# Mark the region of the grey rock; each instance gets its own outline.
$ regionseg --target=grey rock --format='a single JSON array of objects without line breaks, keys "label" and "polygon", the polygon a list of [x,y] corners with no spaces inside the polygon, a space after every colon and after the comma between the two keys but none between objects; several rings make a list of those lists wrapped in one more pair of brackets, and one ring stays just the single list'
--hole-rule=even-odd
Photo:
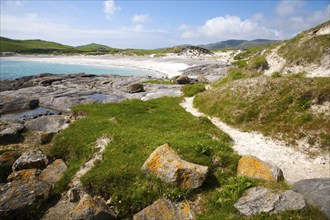
[{"label": "grey rock", "polygon": [[152,175],[157,177],[167,182],[187,188],[195,189],[201,186],[206,178],[208,171],[208,167],[188,162],[181,159],[171,147],[167,144],[166,144],[156,148],[156,149],[149,157],[142,166],[141,170],[148,175]]},{"label": "grey rock", "polygon": [[176,204],[172,203],[170,200],[164,199],[163,198],[156,201],[151,205],[147,207],[138,213],[134,215],[133,220],[158,219],[156,220],[191,220],[196,219],[195,215],[191,208],[189,203],[186,201]]},{"label": "grey rock", "polygon": [[48,116],[44,116],[31,120],[27,121],[25,124],[26,128],[31,131],[54,132],[52,133],[54,133],[59,131],[67,127],[66,118],[65,116],[59,115],[52,115]]},{"label": "grey rock", "polygon": [[107,206],[105,201],[102,198],[96,197],[91,198],[87,196],[83,197],[74,210],[72,214],[72,219],[75,220],[106,220],[115,219],[115,215],[111,209]]},{"label": "grey rock", "polygon": [[51,187],[47,182],[36,180],[17,180],[6,184],[1,188],[0,193],[0,218],[7,219],[26,219],[33,214],[32,213],[37,211],[41,203],[47,200]]},{"label": "grey rock", "polygon": [[330,220],[330,178],[326,178],[328,179],[308,179],[297,181],[299,182],[294,183],[292,189],[303,195],[309,205],[310,204],[319,207],[327,216]]},{"label": "grey rock", "polygon": [[41,171],[37,169],[25,169],[23,170],[15,171],[10,174],[7,178],[7,181],[22,180],[36,180],[38,177]]},{"label": "grey rock", "polygon": [[31,109],[35,108],[39,106],[39,100],[35,98],[27,97],[24,96],[22,97],[6,96],[0,96],[0,114],[2,114],[6,112],[11,112],[20,110],[25,109]]},{"label": "grey rock", "polygon": [[20,134],[23,129],[24,129],[24,125],[23,125],[19,123],[10,123],[12,124],[8,124],[6,128],[0,132],[0,144],[7,145],[5,144],[16,143],[21,142],[23,138]]},{"label": "grey rock", "polygon": [[42,151],[38,150],[29,150],[21,155],[15,162],[12,167],[13,171],[16,171],[24,169],[32,169],[34,168],[43,170],[48,164],[48,162],[49,162],[47,157]]},{"label": "grey rock", "polygon": [[42,172],[39,177],[39,179],[47,182],[54,187],[57,182],[61,179],[64,173],[67,169],[67,166],[62,159],[57,159],[52,163],[47,166]]},{"label": "grey rock", "polygon": [[273,214],[289,210],[299,210],[305,207],[306,203],[301,195],[292,191],[293,190],[289,190],[282,192],[272,192],[268,189],[259,186],[247,190],[244,194],[234,205],[234,206],[240,213],[248,216],[261,213],[268,213]]}]

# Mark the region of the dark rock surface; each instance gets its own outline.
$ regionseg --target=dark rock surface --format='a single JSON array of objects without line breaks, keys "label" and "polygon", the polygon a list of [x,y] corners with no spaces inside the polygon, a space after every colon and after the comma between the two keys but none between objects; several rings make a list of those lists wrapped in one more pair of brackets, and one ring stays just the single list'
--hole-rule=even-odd
[{"label": "dark rock surface", "polygon": [[36,211],[42,202],[48,198],[51,187],[51,185],[44,181],[34,180],[28,180],[19,180],[7,183],[7,184],[0,188],[0,219],[29,219],[33,216],[30,216],[33,211]]},{"label": "dark rock surface", "polygon": [[28,151],[23,153],[15,162],[12,167],[14,172],[15,171],[16,171],[24,169],[31,169],[35,168],[39,169],[43,169],[48,165],[48,161],[49,162],[47,157],[42,151],[38,150],[30,150]]},{"label": "dark rock surface", "polygon": [[135,93],[142,92],[144,91],[144,87],[143,84],[139,83],[137,83],[130,85],[128,88],[128,92],[131,93]]},{"label": "dark rock surface", "polygon": [[0,144],[4,144],[2,145],[13,143],[17,143],[21,141],[22,139],[21,133],[25,127],[23,124],[13,122],[15,123],[3,123],[2,126],[3,130],[0,131]]},{"label": "dark rock surface", "polygon": [[293,184],[293,185],[292,189],[303,195],[307,202],[308,203],[316,206],[320,208],[327,216],[330,220],[330,180],[329,178],[327,179],[307,179],[299,181]]}]

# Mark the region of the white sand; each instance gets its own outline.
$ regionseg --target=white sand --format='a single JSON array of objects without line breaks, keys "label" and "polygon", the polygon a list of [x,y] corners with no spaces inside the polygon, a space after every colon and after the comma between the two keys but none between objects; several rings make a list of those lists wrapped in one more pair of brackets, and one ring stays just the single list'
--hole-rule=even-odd
[{"label": "white sand", "polygon": [[113,66],[120,67],[137,68],[146,69],[162,73],[161,75],[171,78],[178,75],[181,75],[181,71],[189,67],[188,60],[183,58],[165,58],[143,57],[133,57],[115,56],[111,56],[108,55],[104,56],[23,56],[7,57],[3,59],[14,60],[31,61],[48,63],[71,64],[89,65],[102,66]]},{"label": "white sand", "polygon": [[[269,138],[264,137],[262,134],[254,132],[243,132],[227,125],[216,118],[208,117],[214,125],[228,134],[234,141],[233,149],[240,155],[250,155],[255,156],[263,160],[276,165],[282,169],[285,178],[290,184],[303,179],[316,178],[330,178],[330,160],[329,156],[322,156],[312,159],[306,155],[284,144],[283,142],[275,141]],[[196,117],[206,116],[193,107],[193,98],[186,98],[180,105]]]}]

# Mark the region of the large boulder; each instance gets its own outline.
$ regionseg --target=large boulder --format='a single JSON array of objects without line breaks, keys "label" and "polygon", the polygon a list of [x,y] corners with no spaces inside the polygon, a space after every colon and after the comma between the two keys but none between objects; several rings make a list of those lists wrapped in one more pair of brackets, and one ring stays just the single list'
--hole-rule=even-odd
[{"label": "large boulder", "polygon": [[142,167],[142,171],[148,175],[153,175],[164,180],[164,181],[187,188],[195,189],[201,186],[206,178],[208,171],[208,167],[195,164],[182,160],[171,147],[167,144],[159,146],[149,157],[145,162]]},{"label": "large boulder", "polygon": [[108,207],[104,199],[98,197],[94,197],[92,198],[88,196],[84,196],[86,197],[83,197],[74,210],[72,214],[72,219],[75,220],[106,220],[115,219],[115,215],[112,210]]},{"label": "large boulder", "polygon": [[44,116],[34,119],[30,120],[25,123],[26,128],[31,131],[54,132],[57,132],[67,127],[68,125],[66,122],[67,120],[65,116],[59,115],[51,115],[49,116]]},{"label": "large boulder", "polygon": [[0,219],[29,219],[33,212],[37,211],[41,203],[48,199],[51,187],[48,183],[44,181],[34,180],[17,180],[6,184],[1,188],[0,193]]},{"label": "large boulder", "polygon": [[134,215],[133,220],[158,219],[156,220],[173,220],[177,219],[182,220],[189,220],[196,219],[194,214],[190,207],[189,203],[186,201],[182,202],[178,204],[173,204],[170,200],[164,199],[158,199],[158,200],[138,213]]},{"label": "large boulder", "polygon": [[308,203],[316,206],[320,208],[327,216],[330,220],[330,178],[326,178],[328,179],[308,179],[297,181],[299,182],[294,183],[292,189],[303,195],[307,202]]},{"label": "large boulder", "polygon": [[305,207],[306,205],[305,201],[302,195],[295,192],[291,190],[287,190],[283,192],[271,192],[269,189],[258,186],[247,190],[244,194],[234,205],[234,206],[240,213],[248,216],[261,213],[268,213],[273,214],[289,210],[299,210]]},{"label": "large boulder", "polygon": [[176,77],[172,80],[175,80],[173,81],[179,84],[191,84],[193,80],[191,79],[186,75],[183,75]]},{"label": "large boulder", "polygon": [[67,168],[67,167],[63,160],[61,159],[57,159],[52,163],[47,166],[42,172],[39,177],[39,179],[47,182],[53,186],[55,186],[55,185],[62,177]]},{"label": "large boulder", "polygon": [[29,150],[21,155],[15,162],[12,167],[13,171],[16,171],[24,169],[32,169],[34,168],[43,170],[48,164],[48,162],[49,162],[47,157],[42,151],[38,150]]},{"label": "large boulder", "polygon": [[4,144],[3,145],[7,144],[20,142],[22,140],[22,136],[20,134],[23,129],[24,129],[24,125],[23,125],[19,123],[11,123],[13,124],[9,124],[9,126],[0,132],[0,144]]},{"label": "large boulder", "polygon": [[253,156],[243,156],[239,161],[237,169],[237,175],[240,176],[244,176],[261,179],[268,181],[279,182],[277,181],[283,180],[283,175],[282,170],[278,167],[276,166],[263,161]]},{"label": "large boulder", "polygon": [[135,93],[142,92],[144,91],[144,87],[143,84],[139,83],[136,83],[131,85],[127,88],[129,93]]}]

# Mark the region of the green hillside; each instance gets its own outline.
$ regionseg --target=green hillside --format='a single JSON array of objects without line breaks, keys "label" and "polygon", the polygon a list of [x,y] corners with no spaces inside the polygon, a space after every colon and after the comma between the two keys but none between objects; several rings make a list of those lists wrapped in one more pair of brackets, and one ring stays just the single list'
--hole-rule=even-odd
[{"label": "green hillside", "polygon": [[254,40],[249,41],[245,40],[232,40],[220,41],[220,42],[203,45],[200,45],[200,47],[211,50],[230,49],[246,49],[246,48],[262,46],[272,44],[278,42],[280,42],[275,40],[261,39],[256,39]]},{"label": "green hillside", "polygon": [[93,43],[89,44],[75,47],[77,50],[82,51],[89,51],[87,52],[96,51],[102,52],[111,51],[119,51],[119,49],[112,48],[108,46],[100,44]]},{"label": "green hillside", "polygon": [[0,52],[9,52],[30,53],[46,53],[63,52],[67,52],[74,51],[74,47],[68,46],[53,42],[40,40],[14,40],[7,38],[3,37],[0,37]]}]

